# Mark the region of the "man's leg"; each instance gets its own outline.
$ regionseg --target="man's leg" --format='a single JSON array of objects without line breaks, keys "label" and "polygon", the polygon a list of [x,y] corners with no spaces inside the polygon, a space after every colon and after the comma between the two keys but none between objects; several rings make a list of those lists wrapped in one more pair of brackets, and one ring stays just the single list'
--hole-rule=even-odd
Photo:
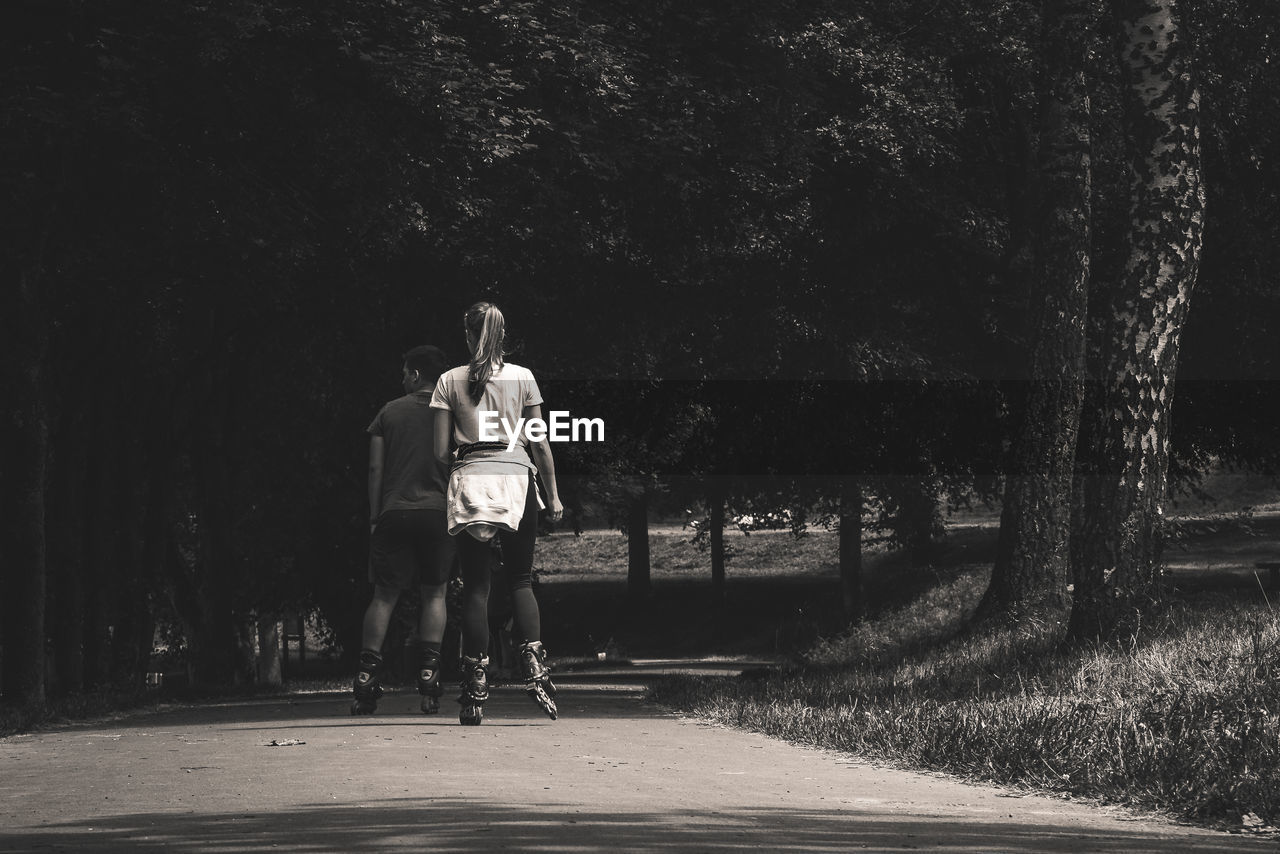
[{"label": "man's leg", "polygon": [[379,676],[382,663],[381,650],[395,605],[412,569],[412,555],[404,546],[399,513],[384,513],[372,536],[370,567],[375,587],[372,599],[366,610],[362,630],[362,648],[359,666],[353,685],[352,714],[370,714],[376,711],[377,703],[383,692]]},{"label": "man's leg", "polygon": [[415,552],[419,571],[421,606],[418,629],[419,655],[417,674],[417,689],[423,698],[421,708],[424,713],[433,714],[439,710],[441,658],[442,644],[447,622],[446,596],[448,584],[457,554],[454,539],[448,534],[447,517],[444,510],[425,509],[413,515]]},{"label": "man's leg", "polygon": [[420,655],[417,674],[417,686],[419,694],[423,697],[421,708],[424,713],[433,714],[439,711],[439,699],[443,692],[440,681],[442,643],[446,622],[446,584],[424,584],[420,586],[422,607],[419,623],[419,643]]},{"label": "man's leg", "polygon": [[425,643],[431,643],[439,647],[443,639],[447,621],[446,600],[447,583],[435,585],[421,585],[422,609],[419,624],[419,639]]},{"label": "man's leg", "polygon": [[359,668],[353,684],[353,700],[351,714],[371,714],[376,711],[377,703],[383,693],[379,675],[382,664],[381,649],[394,608],[401,592],[396,588],[376,584],[373,597],[366,611],[362,634],[362,650],[360,654]]},{"label": "man's leg", "polygon": [[400,595],[400,590],[375,584],[373,597],[366,611],[363,623],[362,640],[362,650],[380,653],[394,609]]},{"label": "man's leg", "polygon": [[415,515],[415,548],[421,595],[421,610],[417,637],[425,645],[433,646],[438,654],[443,639],[447,621],[446,598],[448,583],[453,571],[457,553],[456,539],[448,534],[446,513],[442,510],[424,510]]}]

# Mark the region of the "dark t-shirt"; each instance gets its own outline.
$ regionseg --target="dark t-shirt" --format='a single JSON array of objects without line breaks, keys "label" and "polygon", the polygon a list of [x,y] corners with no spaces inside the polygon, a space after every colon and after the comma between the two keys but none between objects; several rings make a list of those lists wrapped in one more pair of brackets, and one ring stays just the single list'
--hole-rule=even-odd
[{"label": "dark t-shirt", "polygon": [[384,437],[385,447],[380,511],[420,509],[445,510],[446,472],[434,457],[434,410],[429,406],[434,388],[428,388],[404,396],[386,404],[366,430],[370,435]]}]

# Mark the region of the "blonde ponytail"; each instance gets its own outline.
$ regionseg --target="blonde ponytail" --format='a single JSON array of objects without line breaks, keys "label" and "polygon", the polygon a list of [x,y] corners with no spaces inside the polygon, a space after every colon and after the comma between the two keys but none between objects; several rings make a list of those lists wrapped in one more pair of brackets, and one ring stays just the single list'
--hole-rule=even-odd
[{"label": "blonde ponytail", "polygon": [[464,316],[465,326],[475,343],[475,348],[469,367],[469,390],[472,401],[478,404],[488,381],[494,372],[500,370],[503,365],[503,345],[505,334],[504,318],[497,306],[489,302],[481,301],[470,307]]}]

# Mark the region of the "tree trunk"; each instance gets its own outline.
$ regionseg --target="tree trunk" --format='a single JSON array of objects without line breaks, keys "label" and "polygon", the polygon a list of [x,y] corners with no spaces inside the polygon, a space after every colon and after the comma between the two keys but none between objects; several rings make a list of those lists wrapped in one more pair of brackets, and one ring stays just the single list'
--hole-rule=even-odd
[{"label": "tree trunk", "polygon": [[[115,603],[114,632],[111,661],[111,677],[114,684],[141,685],[148,666],[155,630],[155,621],[149,599],[154,583],[149,571],[147,540],[147,508],[150,489],[145,476],[136,480],[131,478],[120,485],[119,505],[124,511],[120,526],[122,536],[118,542],[117,581]],[[146,448],[136,433],[128,441],[126,470],[132,473],[148,472],[143,459]]]},{"label": "tree trunk", "polygon": [[13,284],[16,299],[0,302],[6,318],[3,331],[7,346],[1,352],[7,395],[3,442],[4,460],[3,494],[0,509],[5,515],[0,530],[0,563],[3,581],[0,596],[3,600],[2,622],[3,670],[0,674],[0,687],[7,702],[28,705],[43,704],[46,695],[45,674],[46,535],[45,526],[46,470],[49,435],[44,373],[48,350],[48,335],[33,271],[22,268]]},{"label": "tree trunk", "polygon": [[931,479],[915,476],[886,479],[885,483],[890,499],[897,506],[891,522],[895,538],[905,551],[910,562],[914,565],[936,540],[941,531],[940,518],[938,510],[939,500],[936,484]]},{"label": "tree trunk", "polygon": [[651,567],[648,528],[648,498],[647,489],[642,489],[634,495],[628,497],[627,508],[628,558],[628,573],[627,580],[629,597],[634,600],[645,600],[651,595]]},{"label": "tree trunk", "polygon": [[1006,481],[997,553],[992,578],[978,612],[979,619],[1013,619],[1032,610],[1064,611],[1070,567],[1069,551],[1071,494],[1085,374],[1085,335],[1091,247],[1091,132],[1086,66],[1093,28],[1091,0],[1046,0],[1043,9],[1043,40],[1047,77],[1041,117],[1038,206],[1033,238],[1036,250],[1031,299],[1039,302],[1024,416],[1011,453],[1011,468]]},{"label": "tree trunk", "polygon": [[84,635],[84,677],[87,687],[99,687],[110,683],[120,533],[116,524],[121,520],[118,489],[123,476],[118,455],[118,425],[105,413],[110,407],[100,398],[105,392],[99,388],[99,398],[91,424],[94,438],[91,443],[88,484],[89,498],[86,526],[87,536]]},{"label": "tree trunk", "polygon": [[155,646],[156,609],[153,601],[166,587],[168,570],[167,563],[172,541],[169,514],[173,489],[170,465],[172,448],[167,431],[157,430],[150,434],[147,448],[151,458],[147,461],[148,481],[144,499],[144,518],[142,555],[143,573],[148,589],[148,614],[151,627],[149,634],[144,638],[145,656],[142,661],[143,674],[151,670],[151,654]]},{"label": "tree trunk", "polygon": [[186,650],[186,666],[189,683],[194,684],[195,680],[193,657],[193,649],[198,649],[196,637],[201,634],[199,601],[195,590],[196,578],[191,562],[175,540],[171,538],[164,542],[162,557],[166,592],[171,606],[179,621]]},{"label": "tree trunk", "polygon": [[1189,48],[1180,32],[1177,0],[1118,0],[1111,5],[1120,34],[1119,57],[1124,80],[1126,136],[1132,169],[1128,262],[1118,292],[1112,296],[1102,347],[1100,405],[1091,431],[1090,460],[1082,475],[1073,544],[1074,603],[1070,628],[1072,638],[1085,639],[1132,631],[1158,594],[1163,504],[1167,486],[1169,428],[1180,335],[1198,272],[1204,212],[1199,143],[1199,92],[1193,80]]},{"label": "tree trunk", "polygon": [[230,478],[220,445],[214,444],[197,449],[194,464],[197,482],[199,529],[195,590],[198,606],[198,628],[196,637],[188,638],[192,655],[193,678],[197,684],[228,684],[242,681],[248,669],[236,620],[232,591],[237,571],[232,533]]},{"label": "tree trunk", "polygon": [[84,684],[84,634],[85,510],[88,461],[87,452],[88,432],[82,410],[77,408],[66,413],[55,443],[54,469],[57,486],[56,496],[51,503],[55,536],[49,539],[50,576],[53,585],[50,598],[55,664],[58,680],[57,690],[64,694],[82,691]]},{"label": "tree trunk", "polygon": [[842,485],[840,499],[839,530],[839,564],[844,618],[849,622],[855,622],[861,619],[865,612],[862,584],[862,517],[864,504],[861,481],[847,478]]},{"label": "tree trunk", "polygon": [[724,491],[714,483],[709,493],[710,527],[709,533],[710,541],[712,588],[714,597],[718,600],[723,600],[725,592],[725,560],[724,537],[725,499]]},{"label": "tree trunk", "polygon": [[280,636],[280,620],[274,615],[258,616],[259,657],[257,671],[257,678],[259,682],[272,685],[283,685],[283,677]]},{"label": "tree trunk", "polygon": [[[238,671],[233,677],[233,682],[255,684],[259,681],[259,626],[256,613],[252,611],[246,615],[239,616],[236,622],[237,655],[236,660]],[[409,671],[405,668],[401,667],[396,670],[402,677]]]}]

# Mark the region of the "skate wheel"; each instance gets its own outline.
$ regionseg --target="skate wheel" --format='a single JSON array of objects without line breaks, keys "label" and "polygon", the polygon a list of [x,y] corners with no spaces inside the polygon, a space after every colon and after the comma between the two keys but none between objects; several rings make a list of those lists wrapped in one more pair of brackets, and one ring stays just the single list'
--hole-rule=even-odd
[{"label": "skate wheel", "polygon": [[421,711],[425,714],[429,715],[438,713],[440,709],[439,699],[435,697],[425,696],[421,702]]},{"label": "skate wheel", "polygon": [[352,702],[350,710],[350,714],[354,716],[374,714],[376,708],[376,704],[357,700]]},{"label": "skate wheel", "polygon": [[539,684],[531,688],[527,689],[527,693],[538,705],[551,720],[556,720],[558,717],[558,710],[555,702],[551,695]]}]

